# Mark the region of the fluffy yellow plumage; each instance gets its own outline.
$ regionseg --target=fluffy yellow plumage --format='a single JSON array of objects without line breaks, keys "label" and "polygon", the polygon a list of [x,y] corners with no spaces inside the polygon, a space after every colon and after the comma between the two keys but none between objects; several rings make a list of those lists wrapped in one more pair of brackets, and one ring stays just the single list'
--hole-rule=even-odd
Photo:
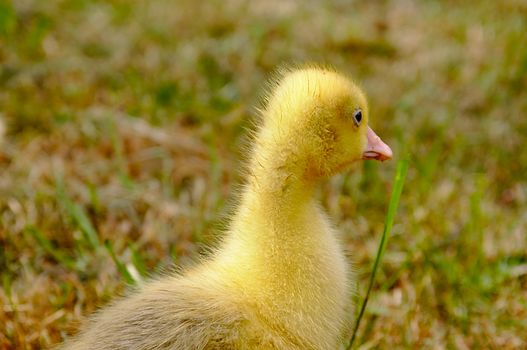
[{"label": "fluffy yellow plumage", "polygon": [[353,82],[331,70],[318,68],[308,68],[286,72],[274,84],[262,114],[262,121],[256,134],[248,168],[247,181],[242,191],[239,208],[220,247],[208,260],[181,275],[164,277],[149,283],[130,296],[116,302],[93,317],[87,329],[63,346],[67,349],[298,349],[339,349],[347,318],[350,313],[350,275],[337,234],[313,197],[314,189],[319,181],[344,169],[353,162],[362,159],[389,159],[392,151],[368,127],[368,110],[365,96]]}]

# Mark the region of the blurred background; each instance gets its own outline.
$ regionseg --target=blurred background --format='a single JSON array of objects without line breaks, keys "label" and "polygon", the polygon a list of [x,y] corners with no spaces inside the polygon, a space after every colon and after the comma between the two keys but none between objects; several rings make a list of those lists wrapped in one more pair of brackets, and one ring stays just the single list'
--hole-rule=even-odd
[{"label": "blurred background", "polygon": [[[356,344],[359,349],[523,349],[527,348],[527,2],[518,0],[488,1],[368,1],[117,0],[103,1],[75,0],[0,0],[0,339],[1,349],[36,349],[48,347],[78,330],[84,316],[125,290],[127,284],[177,265],[182,267],[213,244],[228,215],[233,196],[229,194],[244,180],[237,172],[245,156],[241,146],[267,79],[277,67],[293,63],[314,62],[329,64],[354,77],[369,94],[373,129],[394,149],[396,159],[409,157],[410,168],[395,225]],[[382,230],[396,162],[365,162],[321,186],[322,203],[341,230],[358,274],[357,293],[363,296]]]}]

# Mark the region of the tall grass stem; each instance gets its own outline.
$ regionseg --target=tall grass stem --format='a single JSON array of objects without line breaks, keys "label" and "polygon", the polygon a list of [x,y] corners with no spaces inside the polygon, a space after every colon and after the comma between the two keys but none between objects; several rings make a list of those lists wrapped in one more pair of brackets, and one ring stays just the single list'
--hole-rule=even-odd
[{"label": "tall grass stem", "polygon": [[395,179],[384,227],[383,233],[381,239],[371,274],[367,291],[361,306],[360,311],[355,324],[350,342],[346,350],[350,350],[351,349],[356,338],[358,329],[366,308],[369,298],[375,279],[376,274],[386,247],[387,243],[393,224],[399,201],[403,188],[408,169],[409,161],[407,160],[399,160],[397,164]]}]

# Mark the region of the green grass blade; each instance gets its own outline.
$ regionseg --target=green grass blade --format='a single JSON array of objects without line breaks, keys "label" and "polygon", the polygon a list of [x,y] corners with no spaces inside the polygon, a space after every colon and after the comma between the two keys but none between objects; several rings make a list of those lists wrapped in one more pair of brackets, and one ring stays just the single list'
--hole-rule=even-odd
[{"label": "green grass blade", "polygon": [[133,245],[129,244],[129,248],[131,252],[131,254],[132,262],[134,266],[139,273],[141,277],[144,277],[148,275],[148,270],[147,268],[144,260],[137,250]]},{"label": "green grass blade", "polygon": [[119,261],[113,249],[113,247],[112,243],[108,240],[107,239],[104,243],[105,247],[110,255],[116,266],[119,272],[128,284],[135,285],[136,283],[135,279],[133,277],[128,270],[124,264]]},{"label": "green grass blade", "polygon": [[96,249],[100,246],[99,239],[97,233],[90,220],[88,216],[82,207],[74,203],[70,202],[68,209],[72,218],[74,222],[79,228],[86,238],[92,248]]},{"label": "green grass blade", "polygon": [[45,237],[41,231],[35,227],[31,226],[25,228],[25,232],[29,233],[37,242],[44,250],[47,253],[52,256],[55,260],[59,262],[64,266],[69,269],[74,269],[75,266],[73,260],[67,256],[61,251],[56,248],[49,239]]},{"label": "green grass blade", "polygon": [[57,196],[61,205],[63,206],[71,221],[81,232],[88,243],[93,249],[97,249],[100,245],[98,234],[89,217],[85,210],[79,205],[73,202],[68,196],[64,187],[64,184],[60,175],[56,173],[55,178],[55,184],[57,191]]},{"label": "green grass blade", "polygon": [[368,288],[355,324],[350,342],[347,348],[347,350],[351,349],[356,338],[358,329],[366,308],[380,262],[384,253],[390,233],[392,228],[395,215],[403,188],[408,168],[409,160],[399,160],[397,166],[396,175],[386,218],[383,232],[370,278]]}]

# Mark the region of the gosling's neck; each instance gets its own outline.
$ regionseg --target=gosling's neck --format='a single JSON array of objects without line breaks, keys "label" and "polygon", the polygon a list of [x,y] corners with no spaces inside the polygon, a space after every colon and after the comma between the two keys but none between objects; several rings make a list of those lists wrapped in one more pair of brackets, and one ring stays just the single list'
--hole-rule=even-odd
[{"label": "gosling's neck", "polygon": [[244,300],[257,318],[274,329],[280,329],[286,338],[296,339],[307,348],[334,349],[342,326],[348,298],[348,286],[346,262],[333,230],[314,199],[314,191],[318,181],[304,176],[305,162],[284,150],[275,155],[256,151],[252,162],[252,168],[241,199],[240,207],[219,257],[221,275],[228,280],[240,294],[236,294],[239,300]]},{"label": "gosling's neck", "polygon": [[305,209],[306,205],[313,204],[314,191],[318,183],[317,179],[306,176],[307,161],[298,156],[298,152],[276,146],[263,145],[255,150],[251,163],[248,179],[245,190],[242,195],[241,206],[251,207],[251,209],[265,212],[269,219],[291,215],[300,210]]}]

